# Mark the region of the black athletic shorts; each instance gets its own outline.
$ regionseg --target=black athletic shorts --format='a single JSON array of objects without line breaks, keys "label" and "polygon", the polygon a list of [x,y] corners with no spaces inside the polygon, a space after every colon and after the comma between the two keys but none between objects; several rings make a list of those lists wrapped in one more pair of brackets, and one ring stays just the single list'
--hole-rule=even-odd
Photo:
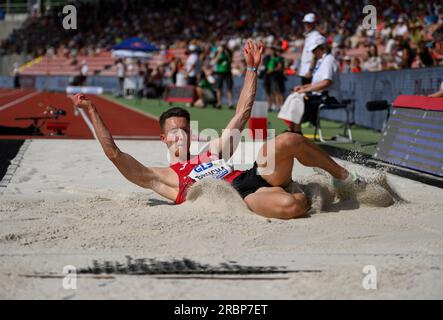
[{"label": "black athletic shorts", "polygon": [[271,88],[272,92],[283,95],[285,94],[285,77],[283,73],[281,72],[275,72],[271,74]]},{"label": "black athletic shorts", "polygon": [[267,96],[270,96],[272,93],[271,79],[271,75],[269,74],[265,74],[263,77],[263,85]]},{"label": "black athletic shorts", "polygon": [[249,195],[256,192],[259,189],[263,187],[273,187],[269,183],[264,180],[257,172],[257,163],[254,163],[254,167],[244,172],[234,179],[232,185],[238,192],[243,199]]},{"label": "black athletic shorts", "polygon": [[197,78],[194,76],[188,76],[187,79],[187,85],[194,86],[198,85],[197,84]]},{"label": "black athletic shorts", "polygon": [[223,83],[226,82],[226,84],[227,90],[231,91],[233,88],[233,82],[232,73],[230,72],[226,73],[216,73],[216,81],[215,85],[216,89],[221,90],[223,89]]}]

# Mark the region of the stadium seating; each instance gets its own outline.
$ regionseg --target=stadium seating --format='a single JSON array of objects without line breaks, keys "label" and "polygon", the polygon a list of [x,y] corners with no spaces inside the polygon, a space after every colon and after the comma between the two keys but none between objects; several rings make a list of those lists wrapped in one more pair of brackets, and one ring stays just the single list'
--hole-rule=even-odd
[{"label": "stadium seating", "polygon": [[[113,76],[117,76],[117,68],[115,65],[115,59],[110,52],[105,51],[96,56],[77,56],[76,60],[76,64],[72,65],[72,59],[66,58],[62,56],[56,56],[46,55],[33,61],[24,66],[21,71],[22,75],[37,75],[72,76],[78,74],[81,66],[81,62],[85,61],[89,68],[89,75]],[[149,62],[150,67],[154,68],[167,62],[166,56],[158,52]],[[186,57],[184,49],[178,49],[174,50],[171,50],[171,54],[184,60]],[[138,69],[135,64],[132,70],[128,70],[128,75],[137,75]]]},{"label": "stadium seating", "polygon": [[[95,56],[77,56],[77,64],[73,65],[71,59],[60,56],[56,56],[46,55],[29,63],[22,68],[22,75],[42,75],[65,76],[72,76],[78,74],[83,60],[85,61],[89,68],[89,75],[113,76],[117,76],[117,68],[115,65],[115,59],[110,52],[104,51]],[[168,61],[168,57],[173,56],[179,58],[183,61],[187,60],[185,49],[170,49],[167,55],[162,52],[154,54],[149,61],[149,66],[154,69],[158,66],[165,65]],[[346,50],[345,54],[351,57],[356,57],[363,60],[367,50],[363,47],[353,49]],[[243,57],[241,51],[235,51],[233,55],[232,68],[241,70]],[[296,61],[300,56],[299,52],[286,51],[282,56],[287,60]],[[138,70],[135,64],[132,70],[128,71],[128,75],[133,75],[137,74]],[[379,52],[383,52],[384,46],[379,46]]]}]

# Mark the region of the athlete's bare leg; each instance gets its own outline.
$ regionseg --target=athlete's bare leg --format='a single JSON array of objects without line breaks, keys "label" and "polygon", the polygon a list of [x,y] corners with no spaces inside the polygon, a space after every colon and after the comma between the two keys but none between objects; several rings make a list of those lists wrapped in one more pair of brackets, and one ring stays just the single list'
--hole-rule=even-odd
[{"label": "athlete's bare leg", "polygon": [[259,215],[270,218],[287,219],[292,219],[305,215],[310,208],[311,205],[308,199],[302,193],[290,194],[280,187],[275,187],[271,188],[261,188],[253,194],[249,195],[244,199],[249,208],[254,212]]},{"label": "athlete's bare leg", "polygon": [[[336,163],[330,156],[311,141],[296,133],[289,132],[275,137],[275,148],[271,147],[272,143],[266,143],[262,148],[257,159],[258,167],[257,172],[274,188],[263,188],[253,194],[246,197],[245,201],[251,210],[262,215],[266,212],[267,217],[286,219],[291,218],[296,218],[306,214],[309,209],[308,202],[302,194],[292,195],[283,190],[292,180],[292,171],[295,157],[302,164],[309,167],[317,167],[323,169],[328,172],[334,177],[338,179],[343,180],[347,178],[349,174],[347,170]],[[275,169],[271,172],[267,172],[266,165],[275,158]]]}]

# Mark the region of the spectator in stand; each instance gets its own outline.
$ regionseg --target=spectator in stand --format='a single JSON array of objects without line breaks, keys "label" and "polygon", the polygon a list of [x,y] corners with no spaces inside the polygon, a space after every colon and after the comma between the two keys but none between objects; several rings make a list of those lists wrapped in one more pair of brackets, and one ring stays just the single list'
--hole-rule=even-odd
[{"label": "spectator in stand", "polygon": [[276,106],[275,111],[279,111],[284,102],[285,88],[285,84],[286,78],[284,73],[285,63],[284,58],[280,54],[279,48],[273,48],[271,51],[271,57],[268,63],[267,68],[268,72],[270,72],[272,93],[274,95],[274,99]]},{"label": "spectator in stand", "polygon": [[316,17],[314,13],[309,13],[304,16],[303,20],[305,33],[304,34],[305,39],[303,51],[300,60],[299,76],[300,76],[302,80],[302,84],[307,84],[311,82],[312,76],[312,71],[314,67],[315,63],[313,54],[308,50],[312,45],[321,35],[316,29]]},{"label": "spectator in stand", "polygon": [[371,45],[376,43],[376,30],[374,29],[370,29],[365,31],[366,35],[366,37],[365,41],[364,41],[366,45]]},{"label": "spectator in stand", "polygon": [[422,40],[423,41],[420,41],[418,45],[417,54],[419,58],[419,66],[422,67],[430,67],[434,65],[435,64],[434,59],[428,46],[426,42]]},{"label": "spectator in stand", "polygon": [[389,55],[387,56],[392,56],[396,53],[395,52],[396,46],[395,48],[396,43],[395,39],[391,36],[393,35],[391,34],[386,41],[384,54]]},{"label": "spectator in stand", "polygon": [[12,72],[13,78],[13,85],[16,89],[21,87],[20,80],[20,72],[19,63],[15,62],[17,63],[14,63],[14,67]]},{"label": "spectator in stand", "polygon": [[137,68],[136,87],[136,97],[139,98],[143,98],[144,94],[144,79],[146,71],[145,65],[146,65],[146,63],[144,64],[140,58],[138,61],[137,59]]},{"label": "spectator in stand", "polygon": [[119,84],[119,91],[117,96],[123,96],[124,94],[124,83],[126,75],[126,66],[123,60],[124,59],[119,58],[116,62],[117,72],[117,76]]},{"label": "spectator in stand", "polygon": [[34,17],[39,17],[41,13],[41,3],[40,1],[36,1],[32,6],[31,12],[31,16]]},{"label": "spectator in stand", "polygon": [[152,68],[147,68],[145,73],[144,76],[144,91],[145,91],[144,95],[148,98],[158,98],[162,96],[164,90],[163,79],[163,71],[161,67],[157,67],[154,71]]},{"label": "spectator in stand", "polygon": [[[419,46],[420,41],[431,41],[434,28],[443,20],[441,0],[418,1],[414,0],[373,0],[371,4],[377,7],[379,26],[377,30],[368,32],[361,27],[362,18],[360,8],[367,4],[367,0],[344,1],[304,0],[290,2],[282,0],[266,1],[244,1],[232,2],[195,0],[175,2],[172,10],[168,1],[136,1],[106,0],[106,7],[99,1],[77,1],[76,5],[82,21],[75,32],[68,32],[59,26],[63,18],[62,6],[52,5],[51,10],[45,10],[41,16],[30,16],[22,25],[11,33],[0,45],[0,55],[19,53],[26,53],[34,57],[45,54],[45,49],[51,47],[66,53],[66,57],[90,55],[114,45],[117,39],[123,39],[138,35],[146,38],[159,47],[186,48],[186,42],[198,43],[203,47],[218,39],[224,39],[231,50],[238,50],[243,39],[251,36],[268,40],[273,47],[279,39],[277,35],[287,35],[289,41],[281,43],[289,53],[299,54],[303,45],[304,25],[298,21],[303,19],[299,12],[309,12],[315,9],[322,18],[316,26],[318,30],[328,35],[335,49],[343,49],[341,57],[349,54],[348,50],[373,43],[385,46],[387,55],[383,63],[387,68],[401,67],[390,62],[397,52],[391,52],[395,46],[393,33],[409,43],[410,47],[414,50]],[[232,72],[241,72],[240,64],[233,61]],[[434,61],[438,63],[443,59],[442,55],[432,52]],[[364,53],[358,57],[363,59]]]},{"label": "spectator in stand", "polygon": [[268,111],[272,111],[273,109],[274,103],[275,103],[271,85],[271,76],[269,71],[268,73],[268,64],[271,58],[271,54],[270,53],[271,49],[267,48],[269,49],[266,49],[266,53],[263,58],[261,66],[259,67],[258,76],[258,77],[263,80],[263,85],[268,103]]},{"label": "spectator in stand", "polygon": [[177,57],[173,57],[171,62],[169,66],[171,71],[171,81],[173,85],[177,85],[177,76],[179,72],[183,66],[182,60],[181,59]]},{"label": "spectator in stand", "polygon": [[152,81],[156,89],[156,95],[157,97],[161,97],[163,94],[165,86],[164,85],[164,70],[162,66],[157,66],[155,70],[152,74]]},{"label": "spectator in stand", "polygon": [[285,86],[284,64],[284,60],[277,52],[277,48],[269,48],[269,53],[264,57],[262,62],[263,66],[261,68],[260,73],[260,77],[263,78],[263,83],[267,97],[268,103],[268,111],[278,111],[283,103],[284,102]]},{"label": "spectator in stand", "polygon": [[191,44],[188,48],[188,57],[185,64],[185,69],[187,76],[187,84],[192,86],[196,86],[197,84],[197,77],[200,73],[201,65],[200,57],[198,48],[195,44]]},{"label": "spectator in stand", "polygon": [[345,56],[343,59],[343,64],[342,73],[351,73],[351,58],[349,56]]},{"label": "spectator in stand", "polygon": [[363,26],[364,25],[359,25],[357,28],[356,32],[349,38],[351,48],[358,48],[367,44],[367,38],[366,31]]},{"label": "spectator in stand", "polygon": [[396,26],[394,27],[393,34],[394,37],[398,37],[405,38],[405,37],[409,30],[405,20],[403,17],[400,17],[397,22]]},{"label": "spectator in stand", "polygon": [[351,67],[351,72],[354,73],[358,73],[362,71],[360,64],[360,59],[358,57],[354,57],[352,58]]},{"label": "spectator in stand", "polygon": [[339,32],[333,36],[333,48],[341,48],[344,46],[345,42],[345,35],[346,33],[345,28],[341,27],[339,30]]},{"label": "spectator in stand", "polygon": [[413,23],[412,23],[410,36],[413,43],[417,43],[418,44],[422,41],[424,40],[424,33],[422,24],[418,21]]},{"label": "spectator in stand", "polygon": [[412,64],[415,58],[414,53],[411,48],[408,42],[398,35],[395,39],[395,56],[396,68],[399,69],[408,69],[412,67]]},{"label": "spectator in stand", "polygon": [[198,99],[197,100],[194,104],[195,107],[205,107],[210,104],[212,104],[215,109],[217,101],[216,93],[212,85],[208,79],[207,78],[205,72],[201,72],[200,76],[200,80],[197,87],[196,86],[196,91]]},{"label": "spectator in stand", "polygon": [[285,67],[285,75],[289,76],[293,76],[296,75],[296,69],[297,67],[294,60],[293,59],[289,59]]},{"label": "spectator in stand", "polygon": [[80,72],[79,81],[79,85],[82,86],[86,85],[89,69],[88,65],[85,59],[81,63]]},{"label": "spectator in stand", "polygon": [[[439,55],[443,55],[443,22],[438,29],[437,29],[433,32],[433,36],[435,43],[435,49],[434,49]],[[439,98],[443,98],[443,75],[441,78],[442,80],[440,86],[440,90],[428,96],[430,97]]]},{"label": "spectator in stand", "polygon": [[146,70],[143,81],[144,85],[144,96],[147,98],[156,98],[157,94],[156,86],[155,85],[153,81],[153,77],[152,75],[153,71],[146,63]]},{"label": "spectator in stand", "polygon": [[382,69],[382,60],[380,56],[378,54],[378,49],[376,45],[375,44],[371,44],[368,49],[367,53],[367,57],[364,63],[363,64],[363,70],[366,71],[372,72],[377,71],[381,71]]},{"label": "spectator in stand", "polygon": [[385,43],[390,37],[391,39],[393,28],[392,30],[392,25],[390,21],[387,21],[383,23],[383,26],[380,32],[380,37],[382,42]]},{"label": "spectator in stand", "polygon": [[233,99],[233,83],[231,67],[232,61],[232,52],[227,48],[226,43],[222,42],[218,48],[217,53],[215,57],[215,66],[216,84],[217,106],[218,110],[222,108],[222,102],[223,84],[226,83],[228,106],[229,104],[229,109],[234,110]]}]

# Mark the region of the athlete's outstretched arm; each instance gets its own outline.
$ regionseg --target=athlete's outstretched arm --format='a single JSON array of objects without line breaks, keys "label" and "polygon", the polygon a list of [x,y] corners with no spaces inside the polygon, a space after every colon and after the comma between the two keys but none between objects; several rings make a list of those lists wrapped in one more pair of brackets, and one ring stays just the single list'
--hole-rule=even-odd
[{"label": "athlete's outstretched arm", "polygon": [[224,130],[221,137],[211,142],[210,147],[210,151],[214,154],[218,154],[227,160],[233,155],[238,145],[240,138],[240,133],[244,128],[251,114],[253,104],[255,99],[257,84],[257,72],[250,69],[257,69],[261,62],[263,52],[264,48],[262,43],[257,44],[250,40],[248,40],[244,50],[244,57],[246,62],[247,68],[246,74],[243,86],[237,105],[236,113]]},{"label": "athlete's outstretched arm", "polygon": [[82,94],[78,94],[73,97],[75,107],[85,110],[88,114],[94,127],[96,135],[106,155],[113,163],[126,179],[141,187],[151,189],[163,196],[174,201],[175,197],[174,190],[161,182],[162,168],[148,168],[142,164],[130,155],[121,151],[116,145],[112,136],[97,111],[93,103]]}]

